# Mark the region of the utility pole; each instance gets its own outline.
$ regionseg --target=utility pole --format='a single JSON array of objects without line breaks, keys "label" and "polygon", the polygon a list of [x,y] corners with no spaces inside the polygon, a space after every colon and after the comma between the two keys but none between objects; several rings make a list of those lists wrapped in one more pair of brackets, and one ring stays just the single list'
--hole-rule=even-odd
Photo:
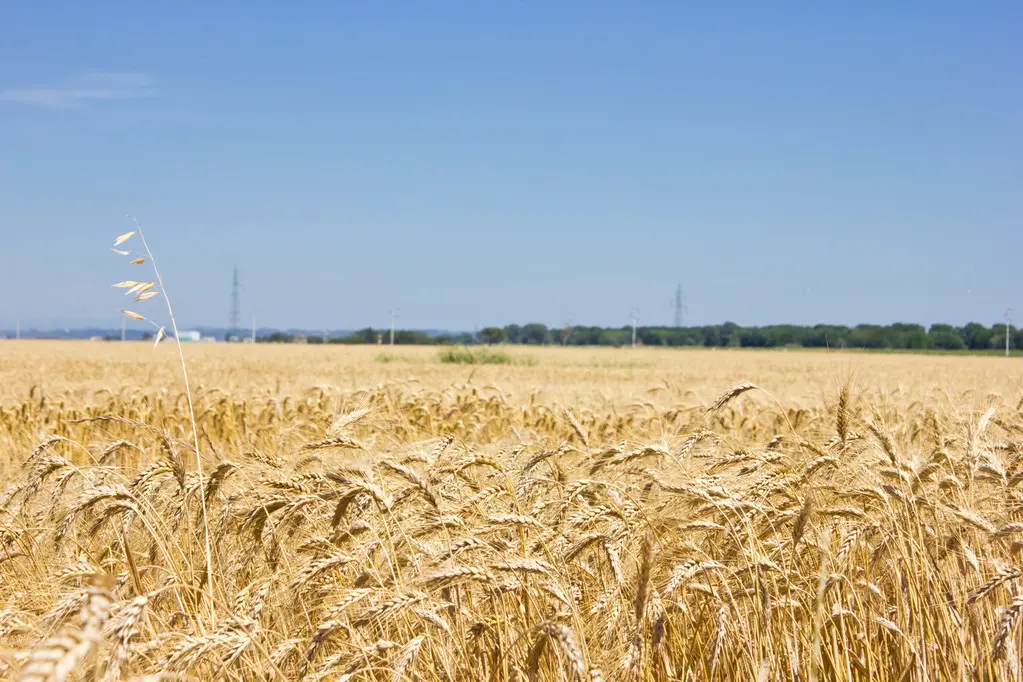
[{"label": "utility pole", "polygon": [[390,345],[393,346],[395,341],[395,318],[399,310],[397,309],[392,309],[390,312]]},{"label": "utility pole", "polygon": [[679,281],[673,301],[674,309],[674,324],[675,328],[681,328],[683,325],[684,315],[686,311],[685,294]]},{"label": "utility pole", "polygon": [[637,336],[638,314],[638,310],[633,310],[630,315],[632,322],[632,348],[635,349],[637,344]]},{"label": "utility pole", "polygon": [[1005,317],[1005,323],[1006,327],[1005,336],[1005,351],[1006,357],[1010,357],[1010,340],[1011,318],[1012,310],[1010,308],[1006,310]]}]

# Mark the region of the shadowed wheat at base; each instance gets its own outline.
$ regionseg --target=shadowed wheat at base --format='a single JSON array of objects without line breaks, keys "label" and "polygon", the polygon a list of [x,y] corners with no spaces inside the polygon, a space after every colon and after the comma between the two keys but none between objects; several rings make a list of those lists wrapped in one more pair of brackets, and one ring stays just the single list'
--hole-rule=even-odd
[{"label": "shadowed wheat at base", "polygon": [[[823,400],[788,405],[763,389],[781,382],[643,386],[633,404],[595,399],[570,401],[515,384],[519,376],[572,376],[572,371],[517,365],[476,383],[450,367],[440,388],[405,380],[363,381],[349,387],[310,382],[308,390],[266,390],[265,369],[239,370],[241,347],[214,349],[210,366],[228,365],[233,389],[209,380],[185,392],[143,387],[53,395],[34,389],[23,399],[0,404],[0,449],[9,466],[0,509],[0,679],[25,680],[496,680],[1019,680],[1023,531],[1023,421],[1016,394],[971,396],[947,403],[925,388],[870,399],[844,384]],[[288,350],[299,369],[309,350]]]}]

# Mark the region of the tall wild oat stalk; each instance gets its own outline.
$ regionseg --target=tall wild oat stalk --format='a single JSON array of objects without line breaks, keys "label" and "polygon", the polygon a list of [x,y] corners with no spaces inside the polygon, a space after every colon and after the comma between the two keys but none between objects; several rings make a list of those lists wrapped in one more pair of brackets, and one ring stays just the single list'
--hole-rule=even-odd
[{"label": "tall wild oat stalk", "polygon": [[[113,251],[123,256],[129,256],[130,252],[118,248],[137,234],[143,246],[154,273],[155,281],[142,282],[124,281],[113,286],[128,289],[128,294],[135,293],[134,302],[143,302],[162,293],[171,324],[184,384],[192,433],[197,476],[200,491],[205,490],[205,485],[192,392],[189,385],[189,379],[178,328],[171,303],[155,257],[148,244],[142,226],[135,217],[129,216],[137,229],[116,237],[114,244]],[[213,566],[208,515],[205,495],[199,495],[203,523],[206,581],[208,588],[211,624],[216,622]],[[136,320],[147,320],[144,316],[129,310],[122,310],[123,315]],[[165,333],[165,327],[159,326],[154,345],[160,342]],[[135,265],[145,264],[146,258],[138,257],[130,262]],[[155,285],[156,291],[152,291]]]}]

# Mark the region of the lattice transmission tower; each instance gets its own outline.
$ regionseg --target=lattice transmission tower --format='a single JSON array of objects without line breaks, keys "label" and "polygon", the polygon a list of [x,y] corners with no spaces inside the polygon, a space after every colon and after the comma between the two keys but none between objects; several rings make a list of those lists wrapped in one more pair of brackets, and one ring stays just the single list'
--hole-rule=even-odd
[{"label": "lattice transmission tower", "polygon": [[685,313],[687,312],[686,301],[685,294],[680,283],[679,283],[673,300],[674,312],[674,327],[679,328],[683,327]]},{"label": "lattice transmission tower", "polygon": [[228,328],[225,340],[230,340],[234,337],[240,337],[240,284],[239,271],[237,266],[235,266],[233,272],[230,316]]}]

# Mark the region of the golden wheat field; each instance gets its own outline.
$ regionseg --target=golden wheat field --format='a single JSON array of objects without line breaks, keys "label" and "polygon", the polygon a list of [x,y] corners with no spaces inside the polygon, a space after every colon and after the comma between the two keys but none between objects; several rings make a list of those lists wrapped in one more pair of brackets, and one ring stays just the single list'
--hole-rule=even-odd
[{"label": "golden wheat field", "polygon": [[0,341],[0,678],[14,680],[381,680],[391,682],[538,680],[1020,680],[1023,523],[1023,361],[989,358],[794,352],[507,349],[508,364],[461,365],[440,363],[437,348],[186,345],[189,395],[172,344]]}]

